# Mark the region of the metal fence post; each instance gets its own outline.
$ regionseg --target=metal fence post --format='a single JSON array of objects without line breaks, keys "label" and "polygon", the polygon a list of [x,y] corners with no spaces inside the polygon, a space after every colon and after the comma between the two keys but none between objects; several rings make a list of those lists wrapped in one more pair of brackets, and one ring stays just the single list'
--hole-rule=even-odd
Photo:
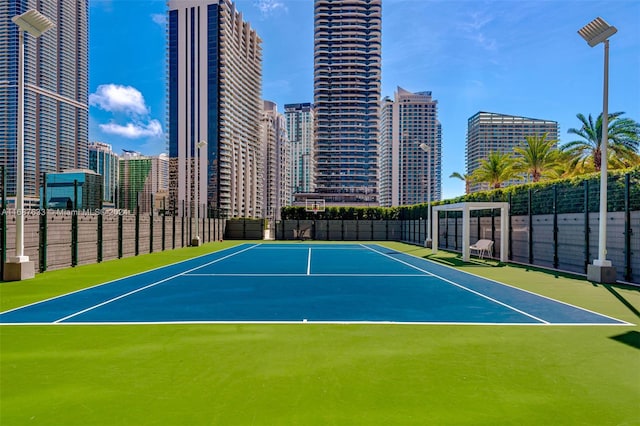
[{"label": "metal fence post", "polygon": [[185,204],[185,200],[182,200],[182,206],[181,235],[181,246],[184,247],[185,245],[185,216],[186,212],[185,210],[186,206]]},{"label": "metal fence post", "polygon": [[78,225],[77,221],[78,209],[78,184],[77,180],[74,180],[74,195],[72,215],[71,244],[71,266],[73,267],[77,266],[78,260]]},{"label": "metal fence post", "polygon": [[162,224],[162,231],[161,250],[165,252],[166,232],[166,198],[163,198],[163,203]]},{"label": "metal fence post", "polygon": [[47,181],[46,172],[41,175],[43,175],[43,195],[42,202],[43,214],[40,215],[39,220],[39,268],[40,272],[45,272],[47,268],[47,190]]},{"label": "metal fence post", "polygon": [[7,246],[6,239],[6,233],[7,228],[6,223],[6,167],[3,165],[1,166],[2,170],[2,195],[1,208],[2,208],[0,220],[0,224],[2,233],[1,246],[2,255],[0,269],[0,279],[4,279],[4,271],[6,260],[6,252]]},{"label": "metal fence post", "polygon": [[557,191],[557,185],[553,185],[553,202],[552,206],[553,210],[553,243],[554,249],[553,264],[555,269],[557,269],[559,265],[558,248],[558,224],[557,201],[558,196]]},{"label": "metal fence post", "polygon": [[588,180],[585,180],[584,183],[584,244],[585,249],[584,264],[584,273],[587,273],[588,266],[590,262],[589,236],[590,232],[589,219],[589,189]]},{"label": "metal fence post", "polygon": [[512,237],[513,237],[512,232],[513,234],[512,219],[512,193],[509,193],[508,197],[509,209],[508,218],[509,222],[508,231],[508,244],[509,248],[508,253],[508,260],[513,260]]},{"label": "metal fence post", "polygon": [[631,243],[632,229],[631,225],[630,204],[630,173],[626,173],[625,176],[625,233],[624,231],[625,239],[625,272],[624,276],[626,281],[631,282],[632,277],[631,258]]},{"label": "metal fence post", "polygon": [[153,214],[154,210],[154,202],[153,195],[151,195],[151,209],[149,217],[150,222],[149,225],[149,253],[153,253],[153,240],[154,226],[153,222],[154,216]]},{"label": "metal fence post", "polygon": [[529,264],[533,264],[534,257],[533,254],[533,224],[532,201],[532,191],[529,187],[528,192],[528,215],[529,219],[528,246],[528,258]]},{"label": "metal fence post", "polygon": [[173,211],[172,220],[172,249],[175,249],[176,243],[176,220],[177,212],[175,211]]},{"label": "metal fence post", "polygon": [[134,233],[135,237],[134,246],[135,248],[134,252],[135,256],[138,256],[139,252],[139,228],[140,222],[139,224],[140,215],[139,196],[139,192],[136,196],[136,201],[135,222],[135,229]]},{"label": "metal fence post", "polygon": [[103,191],[105,191],[101,185],[100,190],[99,210],[97,220],[97,261],[98,263],[102,262],[103,258],[103,201],[104,195]]}]

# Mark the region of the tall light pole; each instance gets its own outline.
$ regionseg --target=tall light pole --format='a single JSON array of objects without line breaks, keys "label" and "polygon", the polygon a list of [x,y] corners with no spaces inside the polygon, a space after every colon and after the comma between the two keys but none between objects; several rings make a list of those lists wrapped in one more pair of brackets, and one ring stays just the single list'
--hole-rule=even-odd
[{"label": "tall light pole", "polygon": [[606,237],[607,231],[606,227],[607,215],[607,187],[608,157],[607,153],[608,143],[608,79],[609,57],[609,38],[616,33],[617,29],[598,17],[578,31],[579,35],[592,47],[604,43],[604,73],[603,96],[602,127],[600,154],[601,158],[600,195],[599,224],[599,239],[598,258],[594,260],[593,265],[588,265],[587,276],[590,281],[613,283],[616,279],[616,269],[612,265],[611,261],[606,259]]},{"label": "tall light pole", "polygon": [[24,253],[24,31],[29,32],[33,37],[37,38],[54,26],[53,22],[36,10],[32,9],[20,15],[15,16],[11,19],[19,28],[18,32],[19,38],[18,61],[17,127],[17,150],[16,173],[16,218],[15,257],[8,262],[5,271],[5,280],[19,280],[33,278],[35,274],[34,264]]},{"label": "tall light pole", "polygon": [[199,225],[199,182],[200,169],[201,153],[201,149],[208,144],[205,140],[200,140],[196,145],[196,152],[194,168],[194,209],[195,213],[196,233],[195,237],[192,240],[192,246],[200,246]]},{"label": "tall light pole", "polygon": [[431,233],[431,205],[430,207],[431,199],[431,151],[430,146],[422,142],[419,146],[421,150],[427,154],[427,202],[428,206],[427,217],[427,238],[425,241],[425,247],[431,248],[432,244]]}]

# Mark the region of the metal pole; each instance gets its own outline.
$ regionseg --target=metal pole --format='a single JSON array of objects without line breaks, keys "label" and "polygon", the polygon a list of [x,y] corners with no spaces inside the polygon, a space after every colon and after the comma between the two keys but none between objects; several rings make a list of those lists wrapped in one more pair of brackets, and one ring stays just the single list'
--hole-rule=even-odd
[{"label": "metal pole", "polygon": [[0,166],[2,169],[2,181],[1,208],[2,208],[0,220],[0,224],[2,235],[1,243],[2,257],[0,266],[1,272],[0,279],[4,279],[4,272],[6,260],[6,252],[7,248],[6,235],[6,194],[6,166],[2,165],[4,166]]},{"label": "metal pole", "polygon": [[631,244],[632,228],[631,224],[630,203],[630,173],[626,173],[625,176],[625,233],[624,231],[625,239],[625,274],[624,276],[626,281],[631,282],[632,278],[631,257]]},{"label": "metal pole", "polygon": [[431,244],[431,184],[431,147],[428,148],[427,155],[427,197],[428,201],[427,206],[428,211],[427,214],[427,223],[428,221],[427,230],[427,236],[426,245],[428,248]]},{"label": "metal pole", "polygon": [[200,152],[198,146],[196,146],[195,155],[195,160],[193,165],[194,169],[194,195],[195,223],[196,227],[195,238],[193,242],[192,240],[192,245],[199,245],[199,223],[198,218],[199,214],[199,204],[198,195],[199,189],[198,185],[199,175],[199,156]]},{"label": "metal pole", "polygon": [[45,272],[47,268],[47,206],[47,174],[46,172],[42,174],[43,176],[43,181],[42,192],[43,196],[42,201],[42,213],[40,216],[39,231],[40,229],[39,262],[40,272]]},{"label": "metal pole", "polygon": [[589,181],[585,179],[584,184],[584,208],[583,206],[584,214],[584,219],[583,217],[584,225],[584,245],[585,249],[584,256],[584,272],[587,273],[588,269],[590,255],[590,251],[589,247],[590,241],[589,235],[590,231],[589,220],[589,187],[588,185]]},{"label": "metal pole", "polygon": [[608,81],[609,47],[609,40],[604,40],[604,78],[603,101],[601,148],[601,166],[600,189],[599,235],[598,259],[594,260],[594,265],[599,266],[611,266],[611,261],[606,259],[606,241],[607,231],[606,227],[607,215],[607,186],[608,158],[607,154],[608,142]]},{"label": "metal pole", "polygon": [[17,144],[16,199],[16,213],[15,262],[19,263],[28,261],[29,257],[24,255],[24,31],[19,28],[18,83],[18,107]]},{"label": "metal pole", "polygon": [[559,241],[558,236],[559,232],[558,227],[557,199],[558,198],[557,191],[557,185],[553,185],[553,244],[554,248],[553,263],[555,269],[559,268],[559,262],[558,249]]}]

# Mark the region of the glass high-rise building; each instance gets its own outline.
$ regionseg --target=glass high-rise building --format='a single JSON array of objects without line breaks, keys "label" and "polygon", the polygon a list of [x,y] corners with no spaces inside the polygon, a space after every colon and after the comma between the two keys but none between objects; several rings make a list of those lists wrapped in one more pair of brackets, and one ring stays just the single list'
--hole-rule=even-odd
[{"label": "glass high-rise building", "polygon": [[[230,0],[170,0],[168,15],[168,139],[171,177],[170,208],[178,211],[185,205],[187,215],[191,215],[195,199],[194,182],[198,182],[198,205],[206,204],[209,209],[230,217],[260,217],[262,208],[261,160],[260,155],[262,100],[261,95],[262,73],[262,41]],[[196,168],[197,143],[204,140],[208,144],[201,149],[200,161]],[[198,179],[193,178],[198,169]]]},{"label": "glass high-rise building", "polygon": [[314,100],[316,124],[316,192],[329,204],[348,204],[352,205],[377,203],[377,155],[380,93],[381,89],[381,50],[382,0],[315,0],[314,19],[315,36],[314,55]]},{"label": "glass high-rise building", "polygon": [[285,112],[286,126],[290,150],[289,155],[291,178],[291,193],[310,193],[315,191],[314,160],[314,109],[312,103],[300,103],[298,104],[285,104]]},{"label": "glass high-rise building", "polygon": [[[430,188],[431,201],[441,200],[441,172],[442,134],[441,125],[438,119],[437,101],[433,99],[431,91],[413,93],[398,87],[393,101],[387,98],[382,103],[379,158],[380,206],[395,206],[416,204],[427,202]],[[420,148],[421,143],[429,147],[429,153]]]},{"label": "glass high-rise building", "polygon": [[118,207],[131,211],[135,211],[138,205],[140,213],[148,213],[160,207],[157,201],[167,195],[168,185],[169,158],[165,153],[157,156],[148,157],[134,151],[125,150],[124,154],[119,160],[119,192]]},{"label": "glass high-rise building", "polygon": [[[513,153],[513,148],[524,143],[526,136],[539,136],[548,132],[547,140],[559,140],[559,127],[556,121],[516,116],[480,111],[468,119],[468,125],[466,145],[466,166],[467,174],[470,175],[481,166],[481,160],[487,159],[491,152]],[[488,189],[487,184],[476,183],[471,185],[470,192]],[[520,180],[507,181],[504,186],[523,182]]]},{"label": "glass high-rise building", "polygon": [[94,171],[102,176],[103,186],[103,201],[110,203],[115,203],[116,199],[116,194],[118,183],[118,175],[119,171],[118,160],[118,155],[113,152],[110,144],[94,141],[89,144],[89,169]]},{"label": "glass high-rise building", "polygon": [[88,168],[88,0],[2,0],[0,4],[0,165],[7,166],[7,194],[13,196],[16,190],[17,110],[18,48],[18,26],[10,19],[31,9],[36,9],[56,25],[37,39],[26,33],[24,39],[24,95],[24,192],[26,197],[39,197],[42,172],[53,173],[67,169]]}]

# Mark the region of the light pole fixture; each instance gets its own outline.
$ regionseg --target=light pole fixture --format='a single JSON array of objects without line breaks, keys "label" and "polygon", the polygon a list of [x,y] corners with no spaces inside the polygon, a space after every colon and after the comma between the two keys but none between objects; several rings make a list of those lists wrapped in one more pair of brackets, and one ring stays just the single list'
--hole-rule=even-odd
[{"label": "light pole fixture", "polygon": [[195,214],[196,234],[192,241],[192,246],[200,246],[199,225],[199,188],[199,181],[201,152],[201,148],[202,148],[208,144],[204,139],[196,143],[196,154],[194,168],[194,210]]},{"label": "light pole fixture", "polygon": [[36,10],[31,9],[20,15],[15,16],[11,19],[18,27],[19,44],[18,49],[18,77],[17,86],[18,90],[17,97],[17,140],[16,183],[16,218],[15,257],[8,262],[4,270],[4,279],[13,281],[33,278],[35,274],[34,264],[24,253],[24,32],[26,31],[36,38],[54,26],[53,22]]},{"label": "light pole fixture", "polygon": [[606,259],[606,241],[607,201],[608,157],[607,153],[608,143],[608,80],[609,58],[609,38],[616,33],[617,29],[598,17],[578,31],[579,35],[592,47],[604,43],[604,69],[603,102],[600,155],[601,159],[600,193],[598,258],[593,260],[593,264],[587,266],[587,276],[590,281],[612,283],[616,282],[616,269],[612,265],[611,261]]},{"label": "light pole fixture", "polygon": [[431,150],[430,146],[422,142],[419,146],[421,150],[427,154],[427,203],[428,207],[427,216],[427,237],[425,241],[425,247],[430,248],[432,244],[431,233],[431,166]]}]

